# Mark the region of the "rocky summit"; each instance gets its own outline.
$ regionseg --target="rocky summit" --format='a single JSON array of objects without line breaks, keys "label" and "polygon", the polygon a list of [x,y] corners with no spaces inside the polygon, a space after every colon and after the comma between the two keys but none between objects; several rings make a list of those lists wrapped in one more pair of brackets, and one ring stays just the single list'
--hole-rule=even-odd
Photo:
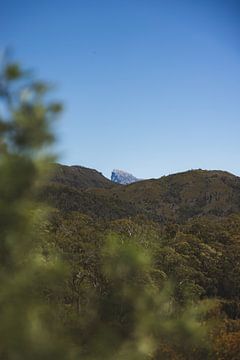
[{"label": "rocky summit", "polygon": [[116,183],[118,183],[124,185],[130,184],[135,182],[139,181],[139,179],[135,177],[131,174],[122,170],[116,169],[115,168],[112,172],[111,176],[111,180]]}]

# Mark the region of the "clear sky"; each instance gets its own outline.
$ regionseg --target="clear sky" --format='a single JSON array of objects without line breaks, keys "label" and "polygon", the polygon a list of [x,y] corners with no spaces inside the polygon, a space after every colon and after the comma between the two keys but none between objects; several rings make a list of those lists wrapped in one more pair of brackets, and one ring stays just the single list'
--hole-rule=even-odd
[{"label": "clear sky", "polygon": [[14,56],[28,67],[34,68],[40,77],[55,82],[58,86],[56,96],[64,101],[65,111],[58,125],[58,149],[61,163],[76,164],[94,168],[109,176],[113,168],[124,169],[141,178],[158,177],[162,175],[195,168],[228,170],[240,176],[240,0],[234,0],[43,0],[2,0],[0,10],[0,50],[9,47],[14,50]]}]

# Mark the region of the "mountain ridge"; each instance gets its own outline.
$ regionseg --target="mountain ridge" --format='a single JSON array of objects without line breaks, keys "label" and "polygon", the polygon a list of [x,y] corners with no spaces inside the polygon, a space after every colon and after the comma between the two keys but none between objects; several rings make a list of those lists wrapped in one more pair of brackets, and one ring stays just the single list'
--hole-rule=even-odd
[{"label": "mountain ridge", "polygon": [[70,186],[74,188],[82,189],[93,188],[109,188],[117,185],[107,178],[100,172],[95,169],[93,169],[77,165],[63,165],[58,163],[56,164],[52,164],[51,169],[51,173],[52,175],[50,179],[51,182],[57,183]]},{"label": "mountain ridge", "polygon": [[45,188],[45,192],[44,196],[48,201],[61,210],[66,211],[78,211],[96,217],[111,219],[119,219],[125,217],[143,216],[158,223],[173,222],[182,222],[192,218],[207,215],[221,217],[240,212],[240,178],[230,173],[219,170],[191,170],[154,179],[143,180],[126,185],[121,185],[114,183],[95,170],[81,167],[71,167],[58,165],[57,171]]}]

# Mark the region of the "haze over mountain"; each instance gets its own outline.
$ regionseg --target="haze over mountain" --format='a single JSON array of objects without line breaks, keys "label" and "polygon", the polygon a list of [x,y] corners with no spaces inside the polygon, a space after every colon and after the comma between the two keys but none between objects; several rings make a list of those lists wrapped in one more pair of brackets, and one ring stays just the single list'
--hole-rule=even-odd
[{"label": "haze over mountain", "polygon": [[141,180],[137,178],[132,175],[132,174],[122,170],[116,169],[115,168],[112,172],[111,177],[111,181],[113,181],[113,182],[125,185],[133,183],[138,181]]}]

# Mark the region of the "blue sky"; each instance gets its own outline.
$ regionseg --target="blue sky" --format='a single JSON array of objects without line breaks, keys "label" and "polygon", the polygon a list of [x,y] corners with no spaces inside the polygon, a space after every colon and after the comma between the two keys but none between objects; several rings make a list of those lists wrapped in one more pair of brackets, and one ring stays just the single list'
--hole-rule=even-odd
[{"label": "blue sky", "polygon": [[158,177],[162,175],[194,168],[213,169],[223,169],[240,175],[240,21],[240,4],[238,0],[79,0],[61,1],[3,0],[1,4],[0,21],[0,50],[9,47],[14,50],[14,56],[26,66],[35,69],[38,76],[56,83],[58,88],[54,96],[63,100],[65,111],[57,127],[59,161],[68,164],[76,164],[94,168],[109,176],[113,168],[124,169],[141,178]]}]

